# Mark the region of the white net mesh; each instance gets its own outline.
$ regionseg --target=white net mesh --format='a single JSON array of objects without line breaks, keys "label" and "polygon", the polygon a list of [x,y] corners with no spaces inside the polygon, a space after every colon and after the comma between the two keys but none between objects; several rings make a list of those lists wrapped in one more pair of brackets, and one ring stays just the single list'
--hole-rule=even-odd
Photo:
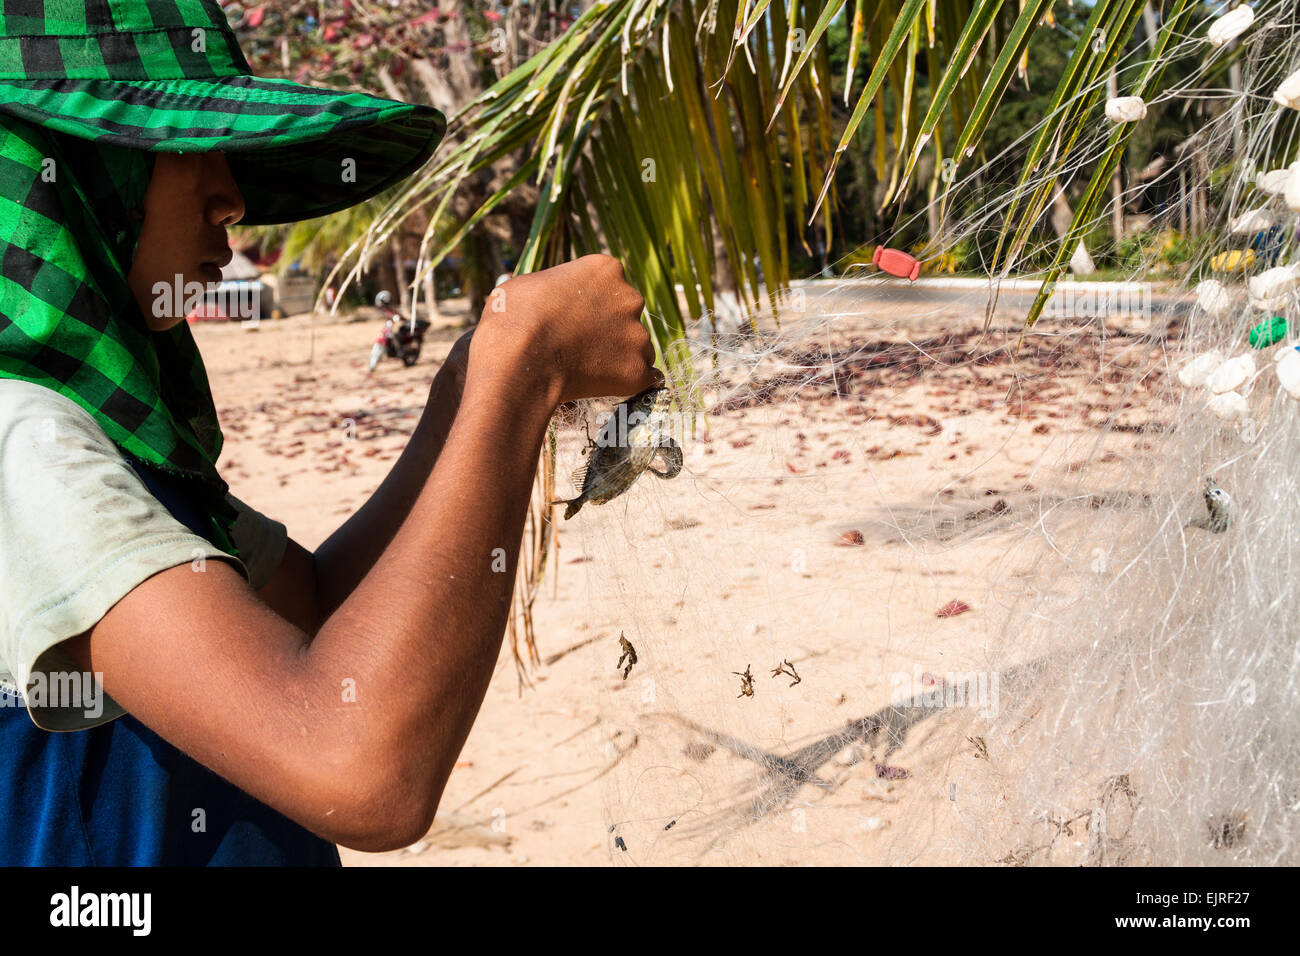
[{"label": "white net mesh", "polygon": [[[780,325],[759,314],[756,333],[733,321],[692,341],[702,415],[679,424],[687,468],[670,483],[643,478],[624,496],[562,524],[557,564],[568,581],[563,599],[539,607],[541,634],[580,618],[593,636],[579,649],[599,710],[595,748],[609,854],[615,863],[855,863],[1164,864],[1296,862],[1300,725],[1293,714],[1300,664],[1292,592],[1300,507],[1300,407],[1280,387],[1273,356],[1297,336],[1254,350],[1247,333],[1275,316],[1300,321],[1295,291],[1252,305],[1247,279],[1296,260],[1296,214],[1255,186],[1270,159],[1295,160],[1295,114],[1272,101],[1272,89],[1300,64],[1297,13],[1289,4],[1260,4],[1260,21],[1244,38],[1240,94],[1206,85],[1214,60],[1201,25],[1174,52],[1198,51],[1206,66],[1177,80],[1169,98],[1225,100],[1180,160],[1155,177],[1210,192],[1219,229],[1178,273],[1161,276],[1162,250],[1147,247],[1125,285],[1063,284],[1038,325],[1022,330],[1037,283],[1004,282],[985,330],[988,288],[957,278],[913,286],[875,274],[786,290]],[[1226,402],[1205,386],[1183,387],[1174,372],[1211,349],[1223,360],[1250,353],[1255,365]],[[945,245],[984,244],[1011,202],[1009,195],[946,227]],[[1100,123],[1079,138],[1062,184],[1094,162],[1111,129]],[[1213,273],[1233,305],[1209,315],[1192,287]],[[577,464],[584,429],[574,420],[562,427],[561,474]],[[1265,208],[1278,225],[1233,236],[1230,224],[1252,209]],[[987,195],[977,170],[952,186],[950,221],[963,188]],[[1238,266],[1253,241],[1245,269],[1212,271],[1211,257],[1236,250]],[[1203,498],[1208,479],[1230,499],[1216,520]],[[626,679],[615,665],[622,633],[638,657]],[[1174,224],[1175,206],[1153,211],[1151,234]]]}]

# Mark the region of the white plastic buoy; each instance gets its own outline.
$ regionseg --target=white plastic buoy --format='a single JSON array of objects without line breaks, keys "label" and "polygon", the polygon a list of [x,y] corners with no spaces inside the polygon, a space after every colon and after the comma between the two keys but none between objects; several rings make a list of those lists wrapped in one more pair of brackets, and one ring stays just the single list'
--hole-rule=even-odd
[{"label": "white plastic buoy", "polygon": [[1286,78],[1274,93],[1274,100],[1281,105],[1293,109],[1300,110],[1300,71],[1297,71]]},{"label": "white plastic buoy", "polygon": [[1094,262],[1086,247],[1085,243],[1080,241],[1076,247],[1070,261],[1070,271],[1075,276],[1089,276],[1095,274],[1097,270]]},{"label": "white plastic buoy", "polygon": [[1276,224],[1276,216],[1266,208],[1261,207],[1247,212],[1235,218],[1231,224],[1231,232],[1238,235],[1247,234],[1252,234],[1270,229]]},{"label": "white plastic buoy", "polygon": [[1241,420],[1249,417],[1249,406],[1245,398],[1235,390],[1213,395],[1207,402],[1208,409],[1219,418],[1226,421],[1232,421]]},{"label": "white plastic buoy", "polygon": [[1209,28],[1207,38],[1213,47],[1220,47],[1234,40],[1253,25],[1255,17],[1253,9],[1247,5],[1243,4],[1215,19]]},{"label": "white plastic buoy", "polygon": [[1227,288],[1222,282],[1212,279],[1208,279],[1201,282],[1196,286],[1197,302],[1202,310],[1213,317],[1222,317],[1228,314],[1233,308],[1233,297]]},{"label": "white plastic buoy", "polygon": [[1300,351],[1292,347],[1287,354],[1275,365],[1277,377],[1284,390],[1293,398],[1300,400]]},{"label": "white plastic buoy", "polygon": [[1295,266],[1283,266],[1270,269],[1249,280],[1249,290],[1253,301],[1265,311],[1271,311],[1279,304],[1285,304],[1286,297],[1300,284],[1300,273]]},{"label": "white plastic buoy", "polygon": [[1300,212],[1300,161],[1289,166],[1288,175],[1283,192],[1287,206],[1294,211]]},{"label": "white plastic buoy", "polygon": [[1133,122],[1144,119],[1147,114],[1147,108],[1143,98],[1136,96],[1110,98],[1105,105],[1105,114],[1110,121],[1117,123]]},{"label": "white plastic buoy", "polygon": [[1247,381],[1256,371],[1255,360],[1249,352],[1227,360],[1211,372],[1206,379],[1205,384],[1209,391],[1216,394],[1228,392],[1236,389]]},{"label": "white plastic buoy", "polygon": [[1258,189],[1268,195],[1273,196],[1281,196],[1285,194],[1286,188],[1292,173],[1291,168],[1284,168],[1260,173],[1258,174],[1256,184]]},{"label": "white plastic buoy", "polygon": [[1221,354],[1215,350],[1193,357],[1177,374],[1178,380],[1183,386],[1191,388],[1203,385],[1210,374],[1221,365],[1223,360]]}]

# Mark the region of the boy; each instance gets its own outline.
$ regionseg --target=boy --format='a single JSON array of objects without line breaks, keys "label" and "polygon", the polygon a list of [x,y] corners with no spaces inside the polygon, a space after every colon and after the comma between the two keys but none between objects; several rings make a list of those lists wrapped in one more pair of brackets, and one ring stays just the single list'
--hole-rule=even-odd
[{"label": "boy", "polygon": [[[0,831],[0,864],[338,864],[334,842],[371,851],[402,847],[423,836],[485,693],[505,627],[521,533],[543,435],[555,406],[568,400],[635,393],[659,381],[639,297],[613,259],[595,255],[507,282],[497,293],[506,308],[488,311],[435,377],[428,404],[407,448],[373,497],[312,554],[287,538],[284,528],[230,496],[214,467],[222,441],[202,362],[169,290],[216,279],[229,258],[228,225],[310,218],[366,199],[419,168],[443,132],[442,116],[427,108],[252,77],[218,6],[210,0],[0,0],[0,684]],[[509,573],[493,571],[496,548],[508,555]]]}]

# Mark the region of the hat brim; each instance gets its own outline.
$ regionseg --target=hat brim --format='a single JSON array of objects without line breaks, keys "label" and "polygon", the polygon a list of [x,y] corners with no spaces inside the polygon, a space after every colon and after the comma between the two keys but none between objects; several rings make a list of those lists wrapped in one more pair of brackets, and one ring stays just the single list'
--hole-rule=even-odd
[{"label": "hat brim", "polygon": [[50,130],[88,140],[154,152],[224,152],[247,207],[242,224],[259,225],[312,219],[358,204],[408,177],[428,160],[445,132],[444,114],[431,107],[266,78],[238,76],[214,79],[124,80],[0,80],[0,111]]}]

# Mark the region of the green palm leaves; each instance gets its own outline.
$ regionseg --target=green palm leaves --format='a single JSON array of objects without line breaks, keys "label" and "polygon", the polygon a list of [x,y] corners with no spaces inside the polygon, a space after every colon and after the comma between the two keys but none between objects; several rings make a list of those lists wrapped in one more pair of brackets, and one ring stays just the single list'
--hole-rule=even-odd
[{"label": "green palm leaves", "polygon": [[[837,165],[846,150],[869,148],[885,206],[896,205],[922,187],[946,210],[950,185],[971,163],[1008,87],[1026,72],[1036,31],[1053,24],[1053,0],[605,0],[588,8],[567,32],[463,109],[451,122],[456,144],[406,185],[348,254],[355,263],[419,208],[429,215],[422,252],[426,270],[450,252],[471,227],[527,182],[538,187],[536,210],[517,268],[532,271],[574,255],[606,249],[619,256],[647,300],[652,328],[664,351],[692,319],[716,308],[715,293],[730,286],[747,305],[781,305],[775,291],[789,282],[789,251],[796,242],[807,248],[810,228],[831,245]],[[1139,77],[1126,92],[1147,97],[1157,90],[1171,49],[1205,24],[1212,11],[1193,0],[1097,0],[1044,118],[1036,127],[990,272],[1002,276],[1014,270],[1057,189],[1054,174],[1098,117],[1112,71]],[[1123,155],[1132,127],[1118,126],[1111,133],[1052,269],[1057,276],[1105,202],[1105,187]],[[471,179],[488,184],[487,199],[454,229],[440,228],[456,190]],[[837,21],[847,35],[847,57],[839,75],[832,75],[829,38]],[[1134,35],[1145,9],[1160,32],[1139,45]],[[919,162],[932,148],[934,163]],[[914,181],[923,167],[929,182]]]}]

